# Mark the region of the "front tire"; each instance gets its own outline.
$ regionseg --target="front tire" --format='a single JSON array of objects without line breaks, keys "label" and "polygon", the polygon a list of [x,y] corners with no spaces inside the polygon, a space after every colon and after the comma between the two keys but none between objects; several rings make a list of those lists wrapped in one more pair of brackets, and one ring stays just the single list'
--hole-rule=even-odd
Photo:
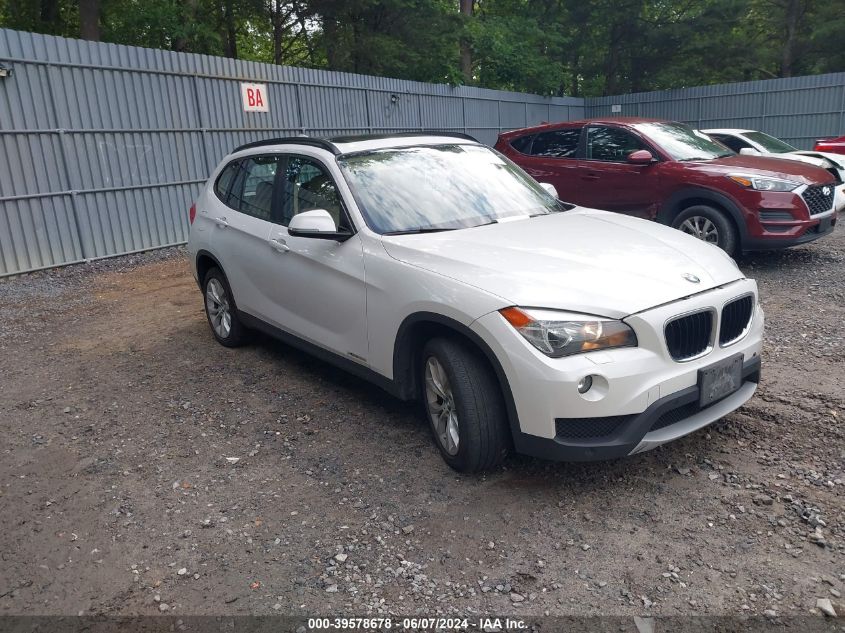
[{"label": "front tire", "polygon": [[241,345],[246,341],[248,332],[238,317],[237,310],[229,284],[225,276],[219,268],[213,267],[206,274],[203,284],[203,290],[205,310],[209,325],[216,340],[226,347],[236,347]]},{"label": "front tire", "polygon": [[490,469],[500,464],[510,452],[510,438],[505,403],[497,379],[486,360],[466,345],[451,339],[437,338],[428,342],[423,351],[421,372],[424,403],[434,438],[444,460],[454,469],[461,472],[476,472]]},{"label": "front tire", "polygon": [[736,229],[732,221],[723,211],[707,205],[695,205],[685,209],[676,216],[672,223],[672,227],[699,239],[718,246],[732,256],[736,251],[738,244],[738,238]]}]

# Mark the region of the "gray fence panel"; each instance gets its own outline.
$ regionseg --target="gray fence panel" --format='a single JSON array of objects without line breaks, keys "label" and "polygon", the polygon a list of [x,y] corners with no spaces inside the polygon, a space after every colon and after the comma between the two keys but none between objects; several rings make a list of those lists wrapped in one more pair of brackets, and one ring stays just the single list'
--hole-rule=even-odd
[{"label": "gray fence panel", "polygon": [[[615,115],[652,117],[683,121],[700,128],[736,128],[757,129],[781,138],[802,149],[810,149],[817,138],[845,134],[845,72],[822,75],[733,83],[674,90],[587,99],[585,103],[587,117],[597,117]],[[613,112],[613,105],[619,106],[619,112]]]},{"label": "gray fence panel", "polygon": [[576,120],[584,118],[585,116],[583,103],[576,105],[560,105],[550,104],[549,109],[549,121],[554,122],[572,120]]},{"label": "gray fence panel", "polygon": [[365,110],[367,126],[381,130],[400,129],[421,129],[420,96],[413,94],[401,94],[367,91],[363,93],[366,99],[366,110]]},{"label": "gray fence panel", "polygon": [[6,134],[0,133],[0,160],[5,167],[0,173],[0,198],[16,197],[48,191],[53,187],[63,191],[69,187],[61,160],[61,138],[59,134],[45,133],[22,133]]},{"label": "gray fence panel", "polygon": [[433,129],[456,130],[463,129],[464,123],[464,112],[462,106],[462,101],[460,97],[421,95],[420,100],[421,123],[420,127],[424,129]]},{"label": "gray fence panel", "polygon": [[0,275],[9,274],[24,270],[33,270],[83,260],[82,250],[75,224],[71,196],[52,196],[36,198],[13,199],[0,204]]},{"label": "gray fence panel", "polygon": [[[93,192],[78,196],[79,223],[82,235],[90,240],[85,246],[86,258],[95,258],[182,243],[188,238],[188,209],[199,188],[198,184],[185,184]],[[126,213],[127,209],[143,210],[143,213]]]},{"label": "gray fence panel", "polygon": [[[302,133],[316,136],[431,129],[465,131],[492,145],[500,131],[524,126],[550,114],[568,115],[571,106],[582,106],[581,99],[557,98],[280,66],[214,57],[82,41],[0,29],[0,61],[13,68],[13,75],[0,81],[0,174],[0,276],[184,242],[188,233],[187,211],[200,186],[220,160],[236,146],[259,139]],[[244,112],[241,101],[241,82],[266,83],[269,113]]]}]

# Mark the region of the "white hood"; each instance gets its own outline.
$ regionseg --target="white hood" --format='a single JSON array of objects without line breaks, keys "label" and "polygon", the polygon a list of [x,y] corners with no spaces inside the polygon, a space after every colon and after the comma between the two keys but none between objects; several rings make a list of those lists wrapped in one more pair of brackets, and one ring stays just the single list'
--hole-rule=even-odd
[{"label": "white hood", "polygon": [[831,153],[806,150],[798,150],[789,154],[797,157],[817,159],[819,165],[824,166],[825,164],[825,160],[833,164],[834,168],[841,170],[845,169],[845,155]]},{"label": "white hood", "polygon": [[813,151],[797,150],[792,152],[780,153],[772,153],[758,154],[761,156],[785,160],[791,160],[813,165],[825,169],[832,167],[842,173],[845,168],[845,156]]},{"label": "white hood", "polygon": [[[383,237],[384,246],[390,257],[451,278],[501,297],[506,304],[567,310],[615,318],[619,318],[744,278],[730,257],[716,247],[657,223],[613,213],[578,208],[563,213],[446,232]],[[701,283],[692,283],[681,276],[685,273],[696,275]]]}]

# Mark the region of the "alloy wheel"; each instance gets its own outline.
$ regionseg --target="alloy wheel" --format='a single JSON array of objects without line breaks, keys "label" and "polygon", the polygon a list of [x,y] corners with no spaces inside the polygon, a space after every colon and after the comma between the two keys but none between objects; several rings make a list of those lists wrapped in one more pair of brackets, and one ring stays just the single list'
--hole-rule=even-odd
[{"label": "alloy wheel", "polygon": [[692,216],[684,221],[679,227],[681,231],[704,241],[715,244],[719,244],[719,231],[715,224],[709,218],[702,216]]},{"label": "alloy wheel", "polygon": [[225,289],[222,283],[216,278],[213,278],[208,281],[206,288],[206,307],[212,327],[219,338],[224,339],[228,337],[231,331],[232,319],[228,297]]},{"label": "alloy wheel", "polygon": [[438,440],[442,448],[450,455],[457,455],[459,447],[459,424],[454,395],[447,375],[443,367],[436,357],[431,356],[427,360],[425,366],[425,392],[427,409]]}]

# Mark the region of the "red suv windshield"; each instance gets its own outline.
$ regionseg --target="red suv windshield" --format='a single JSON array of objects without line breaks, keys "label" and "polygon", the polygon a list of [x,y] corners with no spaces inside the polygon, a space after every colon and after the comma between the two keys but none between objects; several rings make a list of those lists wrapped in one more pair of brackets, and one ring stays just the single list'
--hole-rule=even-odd
[{"label": "red suv windshield", "polygon": [[647,138],[664,150],[673,160],[680,161],[710,160],[727,156],[735,153],[704,135],[696,134],[693,130],[684,124],[672,122],[649,122],[636,124],[634,127]]}]

